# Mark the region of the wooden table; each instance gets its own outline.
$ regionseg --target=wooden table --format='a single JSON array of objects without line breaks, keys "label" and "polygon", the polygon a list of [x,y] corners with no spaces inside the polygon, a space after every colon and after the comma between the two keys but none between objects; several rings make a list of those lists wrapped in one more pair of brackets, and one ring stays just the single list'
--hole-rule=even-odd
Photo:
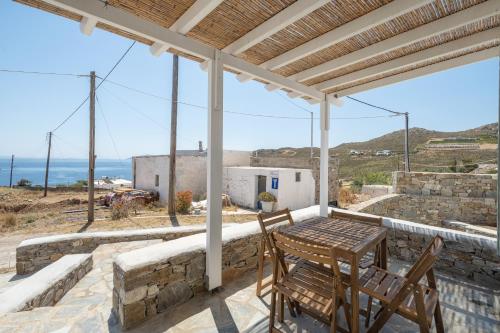
[{"label": "wooden table", "polygon": [[302,223],[278,230],[285,235],[305,242],[327,247],[334,247],[340,257],[350,264],[351,270],[351,324],[352,332],[359,332],[359,294],[358,277],[359,270],[358,266],[361,259],[367,252],[374,249],[379,243],[381,246],[381,268],[387,269],[387,228],[360,222],[355,222],[337,218],[332,218],[318,217]]}]

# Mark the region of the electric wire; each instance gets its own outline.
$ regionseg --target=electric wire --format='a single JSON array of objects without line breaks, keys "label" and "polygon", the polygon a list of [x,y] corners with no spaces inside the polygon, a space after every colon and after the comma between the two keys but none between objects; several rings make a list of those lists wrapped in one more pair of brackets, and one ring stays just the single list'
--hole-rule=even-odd
[{"label": "electric wire", "polygon": [[104,111],[97,95],[96,94],[96,99],[99,111],[104,121],[107,132],[111,140],[113,147],[118,158],[123,165],[123,160],[117,148],[117,146],[113,136],[110,129],[109,123],[108,123],[104,113]]},{"label": "electric wire", "polygon": [[[224,110],[225,113],[235,114],[239,115],[255,117],[283,119],[310,120],[310,117],[302,117],[284,116],[272,115],[258,114],[239,112],[228,110]],[[107,80],[106,82],[123,88],[143,95],[148,96],[159,99],[165,101],[172,102],[172,99],[162,96],[151,93],[111,80]],[[386,118],[392,118],[398,115],[393,115],[389,116],[385,115],[376,115],[374,116],[343,117],[332,117],[329,119],[336,120],[350,120],[363,119]],[[207,110],[208,107],[190,103],[185,102],[178,100],[177,103],[183,105],[189,106],[200,109]],[[306,109],[292,102],[293,105],[309,113],[313,112]],[[320,118],[314,117],[313,120],[317,120]],[[285,97],[280,95],[283,99]],[[110,92],[109,90],[106,91]]]},{"label": "electric wire", "polygon": [[381,107],[353,97],[349,96],[344,96],[349,99],[365,105],[388,112],[398,115],[403,115],[406,113],[391,110],[384,107]]},{"label": "electric wire", "polygon": [[26,74],[35,75],[56,76],[61,76],[82,77],[87,77],[90,75],[86,74],[65,73],[50,72],[30,71],[23,70],[5,69],[0,69],[0,72],[9,73]]},{"label": "electric wire", "polygon": [[[106,80],[117,67],[126,56],[132,48],[135,45],[136,41],[133,41],[126,51],[123,54],[114,65],[97,86],[95,89],[97,92],[97,90]],[[85,103],[89,100],[90,96],[88,94],[87,96],[79,105],[76,109],[72,112],[58,125],[51,131],[54,132],[57,130],[62,126],[81,109]]]}]

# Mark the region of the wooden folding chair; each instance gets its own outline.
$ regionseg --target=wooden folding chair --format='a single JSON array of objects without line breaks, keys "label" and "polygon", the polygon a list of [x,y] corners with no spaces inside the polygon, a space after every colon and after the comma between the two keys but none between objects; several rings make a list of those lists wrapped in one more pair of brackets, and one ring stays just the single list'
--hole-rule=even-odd
[{"label": "wooden folding chair", "polygon": [[[369,224],[371,225],[382,226],[383,224],[383,217],[377,217],[358,215],[347,211],[343,212],[333,210],[329,217],[336,218]],[[380,266],[381,252],[380,245],[378,245],[374,252],[367,253],[360,261],[358,267],[362,269],[365,269],[373,265]]]},{"label": "wooden folding chair", "polygon": [[[273,260],[273,255],[271,249],[273,248],[269,234],[267,229],[272,226],[282,222],[288,221],[288,225],[293,225],[294,223],[288,208],[271,213],[259,213],[257,217],[262,231],[261,245],[259,249],[258,257],[257,278],[256,296],[261,297],[262,289],[272,284],[271,278],[266,282],[263,281],[263,275],[264,265],[266,260]],[[288,255],[285,259],[286,264],[296,262],[298,259]]]},{"label": "wooden folding chair", "polygon": [[[361,291],[369,296],[367,308],[367,316],[366,327],[369,323],[371,308],[373,298],[381,301],[382,307],[380,311],[375,315],[376,319],[368,331],[369,333],[374,332],[378,332],[384,325],[394,312],[418,324],[420,328],[420,332],[429,332],[434,317],[437,332],[442,333],[444,330],[439,301],[439,297],[433,270],[433,266],[438,256],[444,245],[443,238],[436,235],[432,241],[423,253],[419,259],[412,267],[405,276],[400,276],[373,266],[361,277],[359,283]],[[426,274],[428,285],[421,284],[421,280]]]},{"label": "wooden folding chair", "polygon": [[[298,314],[303,312],[330,325],[330,331],[335,333],[337,329],[345,333],[345,328],[337,327],[336,313],[339,307],[343,307],[346,320],[350,326],[350,313],[345,291],[349,285],[350,277],[340,271],[334,249],[327,248],[305,243],[281,234],[278,229],[271,234],[272,243],[275,248],[276,259],[273,264],[273,278],[269,332],[280,332],[274,326],[276,311],[276,295],[280,295],[278,319],[282,323],[284,309],[283,296],[291,300]],[[301,258],[290,270],[285,262],[285,253]]]}]

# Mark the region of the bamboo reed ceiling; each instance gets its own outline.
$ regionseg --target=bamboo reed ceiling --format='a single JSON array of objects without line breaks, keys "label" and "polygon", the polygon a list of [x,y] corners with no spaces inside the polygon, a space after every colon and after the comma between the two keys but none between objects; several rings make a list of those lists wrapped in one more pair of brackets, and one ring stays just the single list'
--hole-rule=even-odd
[{"label": "bamboo reed ceiling", "polygon": [[[237,56],[253,64],[261,64],[322,35],[388,4],[392,0],[336,0],[330,2],[301,18],[249,48]],[[356,35],[278,68],[273,72],[285,76],[292,75],[343,56],[453,14],[477,5],[488,0],[436,0],[428,4]],[[221,50],[296,2],[296,0],[225,0],[185,35]],[[500,15],[496,15],[468,24],[464,24],[458,28],[377,55],[342,68],[329,70],[302,83],[309,85],[313,85],[383,63],[436,46],[500,26]],[[193,4],[196,0],[107,0],[107,5],[121,9],[166,28],[171,27]],[[494,41],[484,43],[443,57],[427,59],[407,67],[397,69],[332,88],[327,92],[333,92],[451,59],[488,48],[497,47],[498,43]],[[40,0],[15,0],[21,3],[77,21],[83,18],[79,15],[50,5]],[[97,27],[151,46],[152,41],[99,22]],[[197,61],[202,60],[192,55],[169,49],[169,51]]]}]

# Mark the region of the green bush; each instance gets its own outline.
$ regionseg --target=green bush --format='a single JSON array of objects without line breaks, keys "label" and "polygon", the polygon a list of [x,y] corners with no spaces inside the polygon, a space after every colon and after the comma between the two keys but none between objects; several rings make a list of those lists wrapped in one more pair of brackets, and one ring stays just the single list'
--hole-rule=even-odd
[{"label": "green bush", "polygon": [[276,200],[275,196],[272,194],[268,192],[262,192],[258,195],[258,199],[261,201],[266,202],[275,202]]},{"label": "green bush", "polygon": [[70,186],[75,187],[83,187],[88,186],[88,181],[86,180],[79,180],[77,181],[73,184]]},{"label": "green bush", "polygon": [[354,190],[361,190],[363,185],[390,185],[392,180],[391,175],[385,172],[373,172],[359,175],[354,178],[351,186],[352,186]]}]

